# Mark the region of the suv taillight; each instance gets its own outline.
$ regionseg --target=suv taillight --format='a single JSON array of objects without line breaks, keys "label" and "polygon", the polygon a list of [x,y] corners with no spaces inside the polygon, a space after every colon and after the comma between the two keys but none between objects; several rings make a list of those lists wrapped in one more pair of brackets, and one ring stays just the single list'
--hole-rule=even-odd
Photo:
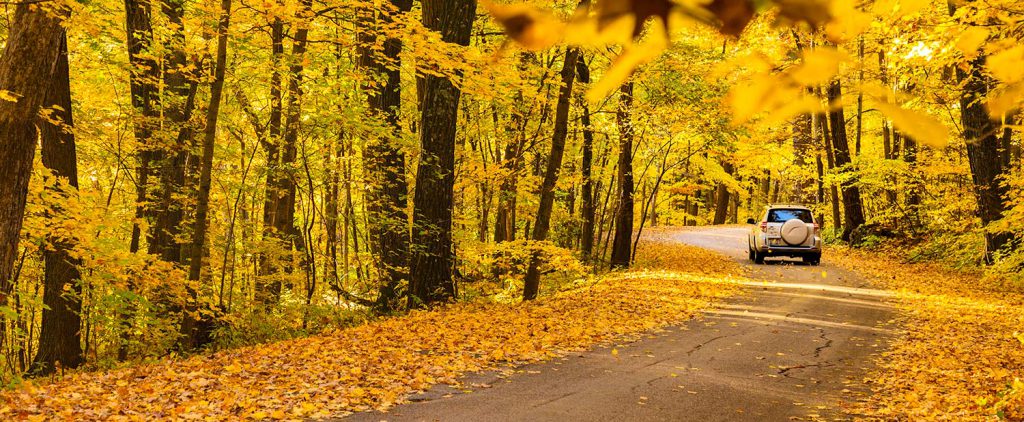
[{"label": "suv taillight", "polygon": [[815,236],[816,235],[820,235],[820,227],[818,223],[813,223],[813,228]]},{"label": "suv taillight", "polygon": [[761,231],[766,233],[767,231],[767,222],[761,222],[759,227]]}]

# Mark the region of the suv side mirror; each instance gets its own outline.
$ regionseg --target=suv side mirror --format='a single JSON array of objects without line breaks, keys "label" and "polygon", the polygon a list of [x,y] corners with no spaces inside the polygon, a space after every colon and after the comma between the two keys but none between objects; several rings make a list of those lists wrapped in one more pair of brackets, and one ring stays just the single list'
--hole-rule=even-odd
[{"label": "suv side mirror", "polygon": [[756,224],[756,221],[752,218],[748,218],[747,220],[747,224],[752,225]]}]

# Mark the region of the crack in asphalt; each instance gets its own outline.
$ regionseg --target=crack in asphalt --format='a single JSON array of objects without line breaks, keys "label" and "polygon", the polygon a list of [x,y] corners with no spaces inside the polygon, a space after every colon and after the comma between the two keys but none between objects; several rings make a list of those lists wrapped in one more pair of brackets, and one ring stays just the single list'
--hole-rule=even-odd
[{"label": "crack in asphalt", "polygon": [[798,369],[803,369],[816,368],[821,369],[835,366],[835,364],[829,361],[825,361],[818,363],[806,364],[783,367],[778,368],[777,374],[787,378],[800,379],[794,377],[789,374],[790,371]]},{"label": "crack in asphalt", "polygon": [[820,334],[819,338],[826,341],[824,344],[815,348],[813,355],[814,358],[819,358],[823,350],[832,346],[833,340],[826,335],[827,331],[823,328],[817,328],[820,330]]}]

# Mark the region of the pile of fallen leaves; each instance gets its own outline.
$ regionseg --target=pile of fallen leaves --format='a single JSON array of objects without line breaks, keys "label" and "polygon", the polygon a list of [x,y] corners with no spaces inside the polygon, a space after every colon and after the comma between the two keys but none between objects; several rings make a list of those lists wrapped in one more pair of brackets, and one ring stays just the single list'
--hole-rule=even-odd
[{"label": "pile of fallen leaves", "polygon": [[861,272],[897,292],[905,333],[892,344],[890,350],[879,361],[879,369],[866,380],[875,392],[861,411],[867,416],[887,420],[990,420],[995,416],[1010,420],[1024,419],[1024,358],[1024,336],[1018,332],[1024,325],[1024,293],[1022,289],[971,273],[953,271],[937,265],[903,263],[874,254],[851,250],[830,255],[831,260]]},{"label": "pile of fallen leaves", "polygon": [[407,395],[440,383],[456,384],[458,376],[470,371],[538,361],[691,318],[717,298],[737,291],[733,285],[712,274],[728,260],[689,248],[675,250],[667,245],[658,245],[666,255],[689,260],[692,268],[701,269],[706,263],[711,272],[691,273],[638,271],[612,274],[592,281],[582,281],[575,287],[536,301],[514,304],[488,303],[462,303],[428,311],[420,311],[314,337],[238,349],[182,360],[99,373],[74,373],[58,381],[41,385],[29,385],[0,395],[0,419],[246,419],[319,418],[372,409],[387,409]]}]

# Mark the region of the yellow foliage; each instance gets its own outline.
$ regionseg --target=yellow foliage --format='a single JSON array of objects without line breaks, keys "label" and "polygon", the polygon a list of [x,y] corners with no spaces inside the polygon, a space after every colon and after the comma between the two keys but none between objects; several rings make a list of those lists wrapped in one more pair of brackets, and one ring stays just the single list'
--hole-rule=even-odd
[{"label": "yellow foliage", "polygon": [[866,379],[875,391],[861,410],[874,420],[990,420],[998,413],[1011,420],[1024,419],[1024,397],[1019,380],[1024,374],[1024,346],[1013,334],[1024,320],[1024,292],[970,273],[961,273],[931,265],[900,263],[879,253],[847,250],[830,255],[834,262],[869,275],[876,282],[897,292],[904,332],[878,362],[880,367]]},{"label": "yellow foliage", "polygon": [[684,263],[696,273],[642,271],[617,273],[537,301],[515,304],[489,303],[462,303],[428,311],[420,311],[314,337],[231,350],[207,356],[100,373],[74,373],[56,382],[5,392],[0,397],[8,406],[0,410],[0,418],[93,419],[202,419],[211,420],[320,418],[373,409],[386,409],[401,401],[404,396],[439,383],[457,384],[460,374],[487,368],[539,361],[690,318],[717,299],[737,291],[734,285],[706,275],[737,266],[723,257],[694,248],[657,249],[664,263]]}]

